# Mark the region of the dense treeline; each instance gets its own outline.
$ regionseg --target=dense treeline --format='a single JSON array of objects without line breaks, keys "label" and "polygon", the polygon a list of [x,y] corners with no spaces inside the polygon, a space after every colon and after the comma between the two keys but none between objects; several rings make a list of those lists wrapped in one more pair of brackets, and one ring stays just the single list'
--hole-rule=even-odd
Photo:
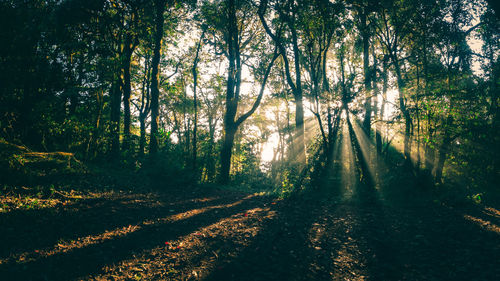
[{"label": "dense treeline", "polygon": [[[286,188],[314,166],[330,167],[344,120],[360,127],[379,155],[387,155],[394,148],[400,152],[409,171],[438,183],[445,177],[478,192],[494,184],[498,177],[499,141],[500,25],[498,16],[487,2],[470,0],[326,1],[227,0],[223,1],[117,0],[15,1],[0,1],[0,137],[9,142],[21,143],[39,151],[69,151],[87,161],[104,158],[139,164],[148,161],[160,161],[164,168],[189,173],[194,180],[204,182],[270,178]],[[260,158],[264,149],[272,150],[272,156],[264,166]]]}]

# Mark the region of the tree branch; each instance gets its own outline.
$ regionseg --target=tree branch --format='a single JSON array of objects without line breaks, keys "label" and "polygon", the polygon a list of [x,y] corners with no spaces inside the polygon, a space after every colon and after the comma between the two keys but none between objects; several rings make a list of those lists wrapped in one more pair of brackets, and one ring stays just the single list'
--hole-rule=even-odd
[{"label": "tree branch", "polygon": [[267,68],[265,73],[263,79],[260,91],[258,96],[252,107],[249,111],[238,118],[235,123],[237,127],[238,126],[242,123],[255,112],[258,107],[259,106],[262,99],[265,88],[266,83],[271,70],[274,63],[278,56],[277,47],[276,47],[274,51],[273,57]]}]

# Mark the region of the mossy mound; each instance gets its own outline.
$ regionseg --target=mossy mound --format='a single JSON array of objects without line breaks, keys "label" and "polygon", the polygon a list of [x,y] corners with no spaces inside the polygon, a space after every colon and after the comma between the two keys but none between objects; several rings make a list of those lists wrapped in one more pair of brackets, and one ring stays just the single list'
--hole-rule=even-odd
[{"label": "mossy mound", "polygon": [[72,153],[62,152],[35,152],[24,146],[13,144],[4,140],[0,140],[0,175],[3,183],[25,183],[34,180],[38,181],[47,178],[53,179],[62,176],[86,173],[87,169],[81,162],[76,159]]}]

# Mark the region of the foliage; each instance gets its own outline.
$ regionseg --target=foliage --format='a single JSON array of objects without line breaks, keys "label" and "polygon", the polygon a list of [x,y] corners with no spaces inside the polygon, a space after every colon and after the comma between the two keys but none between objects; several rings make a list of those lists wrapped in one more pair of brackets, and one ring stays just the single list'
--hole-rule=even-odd
[{"label": "foliage", "polygon": [[[255,189],[274,187],[277,193],[288,194],[321,183],[331,166],[346,118],[363,119],[363,128],[367,138],[390,163],[399,163],[402,156],[413,175],[431,175],[436,185],[448,184],[474,198],[479,193],[482,202],[497,193],[499,166],[499,133],[500,33],[498,16],[488,3],[481,1],[413,1],[278,1],[274,0],[176,1],[157,0],[131,1],[74,0],[60,1],[28,1],[8,0],[0,3],[0,85],[0,158],[2,176],[24,178],[36,181],[43,175],[69,174],[85,170],[76,159],[128,168],[158,182],[175,178],[179,185],[197,182],[212,183],[229,170],[233,184]],[[152,120],[153,88],[153,68],[160,68],[158,76],[158,120]],[[263,147],[273,145],[273,161],[265,164],[261,158]],[[149,155],[148,146],[151,139],[158,139],[158,155]],[[155,35],[160,34],[155,20],[163,18],[161,44],[155,44]],[[155,48],[163,50],[158,63],[153,62]],[[151,133],[152,121],[157,121],[159,131]],[[277,135],[277,143],[267,143]],[[196,81],[197,96],[192,92]],[[474,48],[473,39],[481,43]],[[400,140],[404,147],[396,147]]]}]

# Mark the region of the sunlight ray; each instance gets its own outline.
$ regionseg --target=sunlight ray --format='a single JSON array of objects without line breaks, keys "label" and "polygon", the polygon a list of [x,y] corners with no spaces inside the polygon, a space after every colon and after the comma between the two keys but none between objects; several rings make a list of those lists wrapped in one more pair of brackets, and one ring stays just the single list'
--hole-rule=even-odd
[{"label": "sunlight ray", "polygon": [[[404,139],[403,128],[401,124],[393,124],[390,127],[386,125],[382,126],[375,126],[372,128],[376,132],[378,132],[385,141],[383,144],[383,150],[387,150],[389,147],[394,148],[403,158],[404,146]],[[430,147],[426,147],[421,143],[415,135],[410,138],[411,146],[411,163],[416,166],[419,161],[418,154],[420,150],[420,160],[421,162],[419,168],[425,166],[425,169],[432,171],[435,165],[434,161],[430,160],[435,153],[434,149]],[[379,122],[385,122],[384,120]]]},{"label": "sunlight ray", "polygon": [[368,136],[364,130],[360,127],[358,119],[357,121],[354,116],[352,123],[352,129],[362,154],[363,158],[365,162],[365,166],[368,171],[368,176],[373,188],[373,189],[377,191],[376,195],[379,200],[385,200],[386,197],[383,180],[387,177],[388,170],[386,165],[383,160],[379,156],[374,143]]},{"label": "sunlight ray", "polygon": [[[303,159],[304,154],[308,158],[307,149],[308,145],[313,139],[317,135],[319,128],[317,124],[315,119],[311,117],[305,119],[304,124],[304,129],[305,127],[304,133],[295,131],[292,142],[290,145],[291,149],[290,148],[289,160],[299,163],[304,162],[307,159]],[[302,145],[298,143],[303,133],[304,135],[304,139],[306,147],[302,148],[302,146],[300,150],[296,149]],[[306,149],[306,153],[303,153],[304,149]]]},{"label": "sunlight ray", "polygon": [[353,149],[350,138],[350,133],[346,123],[343,121],[342,129],[341,152],[340,151],[341,167],[341,186],[343,189],[342,199],[346,200],[350,199],[353,195],[355,186],[357,185],[357,180],[355,170],[355,161],[354,156]]}]

